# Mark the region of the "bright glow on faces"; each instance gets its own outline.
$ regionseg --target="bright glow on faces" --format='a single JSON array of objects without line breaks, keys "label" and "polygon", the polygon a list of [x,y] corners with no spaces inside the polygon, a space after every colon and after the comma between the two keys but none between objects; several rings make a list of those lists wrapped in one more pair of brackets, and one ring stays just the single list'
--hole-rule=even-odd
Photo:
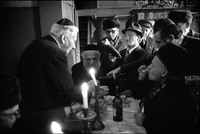
[{"label": "bright glow on faces", "polygon": [[59,124],[60,123],[58,123],[54,121],[51,123],[51,129],[54,134],[59,134],[57,133],[62,134],[64,133],[61,131],[61,128]]}]

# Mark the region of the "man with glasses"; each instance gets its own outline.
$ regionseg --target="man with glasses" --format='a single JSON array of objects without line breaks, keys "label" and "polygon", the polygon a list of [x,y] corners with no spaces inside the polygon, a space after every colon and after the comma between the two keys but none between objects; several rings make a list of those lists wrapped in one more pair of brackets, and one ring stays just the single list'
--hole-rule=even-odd
[{"label": "man with glasses", "polygon": [[19,81],[17,77],[13,75],[6,73],[1,73],[0,76],[1,79],[0,84],[1,87],[0,92],[1,90],[0,97],[0,133],[4,133],[11,132],[9,131],[13,128],[14,122],[15,124],[16,119],[20,117],[20,113],[19,104],[21,101],[21,95]]},{"label": "man with glasses", "polygon": [[121,57],[122,56],[118,53],[126,47],[126,46],[123,42],[122,38],[119,33],[120,24],[118,19],[114,18],[108,18],[103,21],[103,30],[105,31],[106,35],[106,37],[105,37],[99,41],[98,41],[97,45],[99,50],[101,54],[101,58],[103,62],[104,61],[106,66],[108,66],[104,69],[107,71],[109,71],[114,68],[112,67],[115,65],[116,59]]}]

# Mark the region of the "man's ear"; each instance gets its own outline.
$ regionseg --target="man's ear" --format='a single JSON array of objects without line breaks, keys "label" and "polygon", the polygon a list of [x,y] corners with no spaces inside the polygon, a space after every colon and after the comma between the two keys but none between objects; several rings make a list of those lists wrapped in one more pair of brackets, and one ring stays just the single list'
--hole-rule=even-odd
[{"label": "man's ear", "polygon": [[65,44],[67,36],[66,34],[62,34],[61,37],[61,41],[64,45]]},{"label": "man's ear", "polygon": [[174,36],[172,34],[170,35],[166,38],[166,42],[168,43],[172,43],[174,39]]}]

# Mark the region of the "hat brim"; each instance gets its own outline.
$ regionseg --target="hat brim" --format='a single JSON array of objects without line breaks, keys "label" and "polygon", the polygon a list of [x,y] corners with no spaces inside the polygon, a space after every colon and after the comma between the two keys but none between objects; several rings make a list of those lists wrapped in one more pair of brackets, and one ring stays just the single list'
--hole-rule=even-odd
[{"label": "hat brim", "polygon": [[141,36],[142,38],[143,35],[141,31],[133,29],[126,29],[122,30],[122,32],[124,35],[126,31],[131,31],[135,32]]}]

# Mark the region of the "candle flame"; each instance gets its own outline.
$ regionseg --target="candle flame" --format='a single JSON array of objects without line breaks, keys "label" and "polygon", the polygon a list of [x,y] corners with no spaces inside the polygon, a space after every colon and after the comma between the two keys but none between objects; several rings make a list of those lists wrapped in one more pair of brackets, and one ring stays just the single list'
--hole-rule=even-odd
[{"label": "candle flame", "polygon": [[95,75],[95,69],[93,68],[92,67],[89,71],[90,74],[93,78]]},{"label": "candle flame", "polygon": [[89,88],[87,83],[84,82],[81,87],[82,91],[88,91],[88,87]]},{"label": "candle flame", "polygon": [[97,86],[97,82],[95,76],[95,69],[93,68],[92,67],[89,71],[90,74],[96,86]]},{"label": "candle flame", "polygon": [[54,134],[59,134],[57,133],[62,134],[64,133],[61,131],[61,126],[59,125],[60,124],[54,121],[51,123],[51,129]]}]

